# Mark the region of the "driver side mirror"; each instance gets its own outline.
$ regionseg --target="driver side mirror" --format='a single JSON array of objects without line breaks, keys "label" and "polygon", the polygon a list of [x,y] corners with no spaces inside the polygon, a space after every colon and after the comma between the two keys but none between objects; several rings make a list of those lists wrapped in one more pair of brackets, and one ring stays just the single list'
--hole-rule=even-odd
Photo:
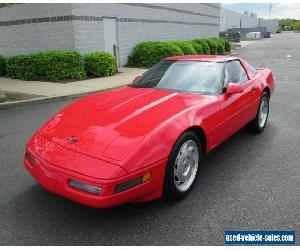
[{"label": "driver side mirror", "polygon": [[134,84],[141,79],[141,76],[136,76],[133,81],[133,85]]},{"label": "driver side mirror", "polygon": [[244,91],[242,90],[244,90],[242,85],[234,83],[229,83],[226,89],[226,93],[231,94],[240,93]]}]

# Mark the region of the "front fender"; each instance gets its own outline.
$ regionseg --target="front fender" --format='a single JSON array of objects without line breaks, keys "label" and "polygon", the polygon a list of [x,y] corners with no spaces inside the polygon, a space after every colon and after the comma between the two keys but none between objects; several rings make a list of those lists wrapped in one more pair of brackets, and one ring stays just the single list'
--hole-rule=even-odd
[{"label": "front fender", "polygon": [[194,111],[190,112],[187,112],[183,114],[179,114],[154,129],[149,135],[145,137],[143,141],[139,144],[137,146],[128,159],[122,164],[123,168],[130,173],[164,159],[168,158],[174,145],[180,136],[191,127],[198,127],[201,129],[202,118],[195,119]]}]

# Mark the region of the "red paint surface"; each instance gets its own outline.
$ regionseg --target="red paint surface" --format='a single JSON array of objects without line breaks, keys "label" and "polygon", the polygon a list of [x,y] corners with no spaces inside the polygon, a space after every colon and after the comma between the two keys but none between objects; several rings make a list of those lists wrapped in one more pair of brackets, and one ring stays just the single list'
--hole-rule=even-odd
[{"label": "red paint surface", "polygon": [[[107,207],[129,202],[145,201],[161,197],[166,164],[173,145],[183,132],[193,127],[198,127],[203,131],[207,142],[205,153],[210,151],[244,126],[255,117],[262,92],[265,88],[269,88],[271,95],[274,89],[274,81],[270,69],[260,69],[256,77],[252,76],[245,61],[241,60],[250,80],[244,85],[241,93],[229,94],[225,93],[218,96],[213,96],[170,91],[166,90],[124,87],[88,96],[77,101],[63,109],[42,126],[30,140],[26,149],[37,160],[33,167],[25,156],[24,163],[27,169],[36,180],[47,189],[77,202],[94,207]],[[153,173],[151,180],[125,192],[114,194],[115,186],[141,176],[149,172]],[[102,191],[100,195],[93,195],[73,188],[68,185],[68,179],[74,179],[90,185],[101,187]],[[184,56],[168,58],[171,60],[230,60],[239,58],[222,56]],[[72,136],[76,136],[78,141],[71,143],[66,140]]]}]

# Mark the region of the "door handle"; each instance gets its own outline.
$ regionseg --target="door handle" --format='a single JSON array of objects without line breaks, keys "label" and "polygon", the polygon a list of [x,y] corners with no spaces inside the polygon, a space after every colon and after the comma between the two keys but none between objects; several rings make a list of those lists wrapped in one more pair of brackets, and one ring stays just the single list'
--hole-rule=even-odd
[{"label": "door handle", "polygon": [[251,89],[251,91],[253,91],[257,89],[257,86],[252,86]]}]

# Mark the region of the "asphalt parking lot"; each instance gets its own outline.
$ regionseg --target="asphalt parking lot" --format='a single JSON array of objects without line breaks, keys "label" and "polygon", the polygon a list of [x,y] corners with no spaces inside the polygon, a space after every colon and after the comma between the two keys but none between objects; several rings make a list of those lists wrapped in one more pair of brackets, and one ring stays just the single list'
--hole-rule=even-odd
[{"label": "asphalt parking lot", "polygon": [[[271,108],[267,127],[261,135],[252,135],[242,130],[207,156],[202,164],[197,182],[193,190],[187,198],[178,203],[170,204],[162,200],[139,204],[130,204],[108,209],[94,209],[82,206],[48,192],[39,186],[24,169],[22,163],[25,144],[33,132],[48,118],[69,102],[61,102],[31,106],[0,111],[0,245],[182,245],[223,245],[223,230],[296,230],[299,239],[300,227],[300,129],[300,33],[282,33],[240,49],[239,55],[255,65],[270,67],[273,71],[276,78],[276,90],[270,104]],[[298,238],[296,244],[300,244]]]}]

